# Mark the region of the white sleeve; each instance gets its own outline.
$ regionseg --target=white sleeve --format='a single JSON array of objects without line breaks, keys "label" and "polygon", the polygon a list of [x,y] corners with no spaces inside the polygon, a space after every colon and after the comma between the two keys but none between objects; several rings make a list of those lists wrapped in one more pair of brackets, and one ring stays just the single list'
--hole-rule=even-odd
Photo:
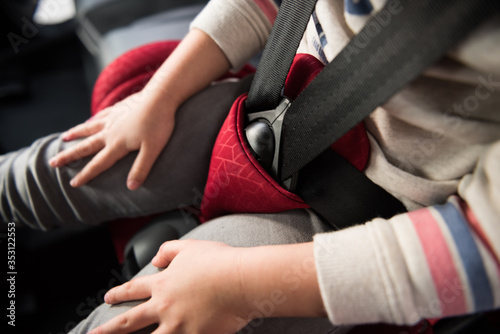
[{"label": "white sleeve", "polygon": [[265,46],[278,9],[274,2],[269,0],[261,0],[257,1],[249,0],[211,0],[204,9],[195,19],[191,25],[191,29],[196,28],[205,32],[212,38],[226,55],[234,69],[242,67],[248,60]]}]

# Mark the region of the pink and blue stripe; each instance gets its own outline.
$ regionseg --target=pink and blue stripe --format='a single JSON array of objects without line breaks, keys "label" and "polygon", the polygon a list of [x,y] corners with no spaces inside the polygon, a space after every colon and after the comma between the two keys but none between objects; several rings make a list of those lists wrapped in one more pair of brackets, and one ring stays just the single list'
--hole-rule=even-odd
[{"label": "pink and blue stripe", "polygon": [[456,206],[450,203],[434,207],[443,218],[453,238],[456,245],[467,276],[472,293],[474,302],[474,311],[480,311],[487,310],[493,308],[493,295],[489,280],[478,248],[473,238],[467,222]]},{"label": "pink and blue stripe", "polygon": [[[492,290],[481,255],[472,235],[467,221],[461,213],[453,203],[449,202],[447,204],[426,208],[408,213],[422,245],[427,263],[429,267],[436,291],[441,303],[442,316],[462,314],[471,311],[479,311],[493,308],[494,303]],[[449,281],[461,282],[459,271],[463,268],[467,282],[462,282],[468,286],[462,286],[461,293],[455,293],[454,298],[445,298],[445,292],[449,290]],[[456,246],[460,263],[455,263],[454,257],[450,249],[449,242],[453,242]],[[471,292],[472,299],[472,310],[467,310],[465,289]],[[445,224],[440,226],[434,214],[439,214]],[[441,228],[447,228],[452,240],[446,238]]]},{"label": "pink and blue stripe", "polygon": [[462,290],[455,292],[453,298],[447,298],[446,295],[450,288],[450,283],[461,282],[459,274],[454,262],[453,256],[449,249],[445,238],[437,222],[429,209],[427,208],[409,212],[408,215],[419,238],[435,288],[436,294],[439,298],[442,316],[446,316],[467,313],[467,305],[465,295]]}]

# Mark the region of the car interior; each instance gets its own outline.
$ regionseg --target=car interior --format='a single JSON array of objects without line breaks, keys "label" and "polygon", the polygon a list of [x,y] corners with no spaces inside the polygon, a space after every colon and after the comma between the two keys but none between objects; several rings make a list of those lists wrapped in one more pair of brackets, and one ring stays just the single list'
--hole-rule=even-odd
[{"label": "car interior", "polygon": [[[5,38],[0,39],[0,155],[29,145],[38,138],[53,133],[61,132],[90,118],[92,88],[100,72],[114,60],[128,51],[152,42],[181,39],[188,31],[191,20],[201,11],[207,0],[0,0],[0,28]],[[124,283],[149,262],[162,242],[180,237],[200,223],[192,216],[187,221],[182,212],[172,212],[152,217],[126,220],[119,223],[54,230],[49,233],[28,228],[17,228],[16,235],[17,280],[16,285],[17,333],[66,333],[103,301],[104,294],[109,288]],[[434,327],[434,333],[499,333],[498,311],[495,316],[490,314],[438,321]]]}]

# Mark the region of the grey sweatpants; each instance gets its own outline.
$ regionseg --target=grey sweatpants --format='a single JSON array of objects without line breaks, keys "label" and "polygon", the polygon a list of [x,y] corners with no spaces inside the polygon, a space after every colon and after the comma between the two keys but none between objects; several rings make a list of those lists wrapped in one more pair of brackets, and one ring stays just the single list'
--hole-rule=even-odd
[{"label": "grey sweatpants", "polygon": [[48,136],[37,141],[27,148],[0,156],[0,219],[4,222],[15,222],[43,229],[50,229],[57,226],[66,226],[84,224],[94,225],[117,218],[143,216],[175,209],[181,206],[200,206],[208,171],[212,148],[220,128],[234,100],[248,89],[251,79],[247,77],[239,82],[228,82],[215,85],[193,97],[180,107],[176,115],[176,126],[169,142],[155,163],[145,183],[137,191],[129,191],[126,187],[126,178],[136,156],[134,152],[119,161],[110,169],[80,188],[72,188],[68,183],[88,162],[89,158],[80,159],[56,170],[48,165],[48,160],[62,150],[75,144],[77,141],[65,142],[57,135]]},{"label": "grey sweatpants", "polygon": [[[219,241],[238,247],[248,247],[262,245],[287,244],[311,241],[314,234],[329,231],[330,227],[307,210],[295,210],[277,214],[241,214],[222,217],[203,224],[186,235],[182,238]],[[319,334],[334,333],[338,334],[348,332],[350,327],[343,327],[333,326],[327,318],[267,318],[254,320],[241,330],[238,334],[295,334],[310,333]],[[77,334],[84,333],[139,304],[141,302],[135,301],[112,306],[105,304],[100,306],[74,329],[70,333]],[[160,270],[149,264],[135,277],[156,274]],[[156,327],[152,326],[137,332],[143,334],[151,332]]]}]

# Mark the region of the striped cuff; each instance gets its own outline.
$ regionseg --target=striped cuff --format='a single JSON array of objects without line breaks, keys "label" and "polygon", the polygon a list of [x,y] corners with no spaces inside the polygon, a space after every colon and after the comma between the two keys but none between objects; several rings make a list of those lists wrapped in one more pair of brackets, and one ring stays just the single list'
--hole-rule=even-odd
[{"label": "striped cuff", "polygon": [[376,219],[366,224],[341,231],[314,236],[315,253],[319,284],[324,304],[331,321],[337,324],[384,322],[399,324],[413,324],[423,317],[432,318],[490,310],[499,305],[500,297],[500,266],[484,235],[477,233],[478,227],[468,221],[472,218],[471,212],[464,214],[461,208],[466,205],[456,197],[452,197],[446,204],[422,209],[396,216],[388,220]]},{"label": "striped cuff", "polygon": [[[447,316],[489,310],[494,307],[493,288],[500,280],[499,269],[495,262],[495,257],[489,252],[487,244],[473,230],[461,209],[461,202],[457,197],[453,197],[445,204],[423,209],[408,213],[410,219],[420,241],[427,265],[431,274],[433,285],[440,303],[441,316]],[[451,281],[455,287],[455,291],[449,287]]]}]

